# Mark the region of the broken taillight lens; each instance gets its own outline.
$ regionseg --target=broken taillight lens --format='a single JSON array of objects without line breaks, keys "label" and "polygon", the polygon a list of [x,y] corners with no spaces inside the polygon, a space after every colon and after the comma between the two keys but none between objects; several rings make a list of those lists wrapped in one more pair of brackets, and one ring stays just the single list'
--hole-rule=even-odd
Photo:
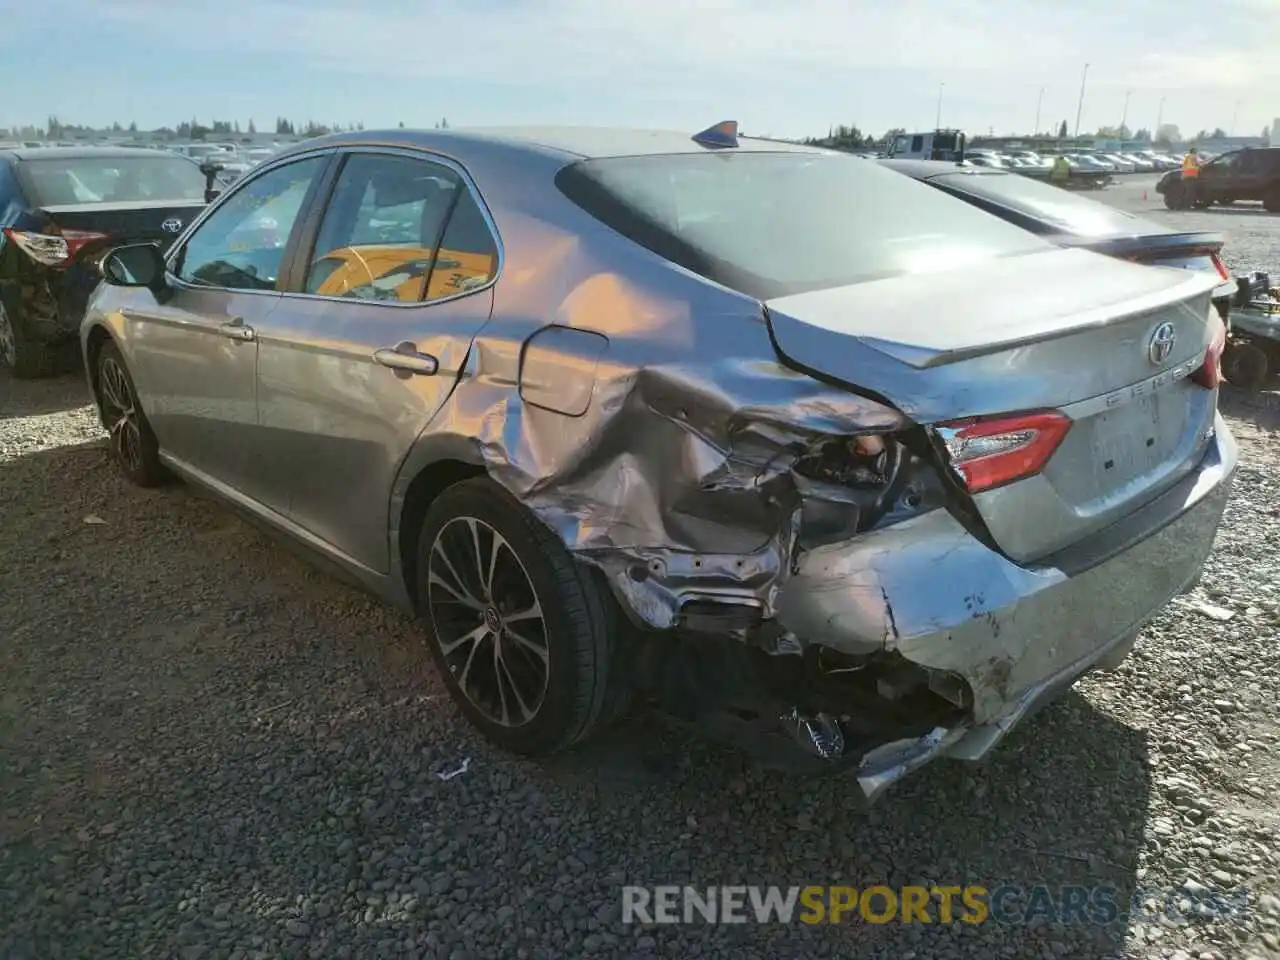
[{"label": "broken taillight lens", "polygon": [[1193,382],[1208,389],[1214,389],[1226,381],[1221,368],[1221,360],[1226,347],[1227,333],[1226,326],[1217,310],[1211,310],[1207,319],[1212,331],[1210,343],[1207,347],[1202,365],[1190,376]]},{"label": "broken taillight lens", "polygon": [[108,234],[92,231],[64,230],[59,234],[46,234],[4,227],[4,235],[29,257],[36,262],[46,266],[59,267],[66,267],[74,260],[80,249],[90,242],[107,238]]},{"label": "broken taillight lens", "polygon": [[1215,252],[1211,256],[1211,260],[1214,267],[1223,280],[1229,280],[1231,276],[1219,254]]},{"label": "broken taillight lens", "polygon": [[952,466],[961,476],[969,492],[976,493],[1005,485],[1038,473],[1058,448],[1071,426],[1071,419],[1058,411],[1037,411],[986,418],[973,418],[940,424],[936,427],[944,441]]}]

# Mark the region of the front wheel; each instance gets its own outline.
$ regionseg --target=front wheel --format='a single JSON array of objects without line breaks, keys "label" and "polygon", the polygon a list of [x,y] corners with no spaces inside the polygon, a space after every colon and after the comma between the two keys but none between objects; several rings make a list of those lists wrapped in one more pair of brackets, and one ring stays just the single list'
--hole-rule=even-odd
[{"label": "front wheel", "polygon": [[1268,193],[1264,199],[1264,209],[1273,213],[1280,213],[1280,186],[1276,186]]},{"label": "front wheel", "polygon": [[615,601],[591,570],[577,563],[557,537],[493,480],[478,477],[447,488],[431,505],[418,538],[416,593],[434,660],[454,700],[470,722],[495,744],[514,753],[533,756],[558,752],[584,739],[613,711],[615,691],[609,681],[616,647]]},{"label": "front wheel", "polygon": [[1167,209],[1177,211],[1186,209],[1189,205],[1188,191],[1182,184],[1173,184],[1168,187],[1163,195],[1163,200]]},{"label": "front wheel", "polygon": [[139,403],[136,388],[122,356],[114,343],[107,342],[102,346],[96,360],[95,385],[104,424],[109,432],[111,454],[121,472],[132,482],[141,487],[155,487],[171,478],[159,458],[157,441]]}]

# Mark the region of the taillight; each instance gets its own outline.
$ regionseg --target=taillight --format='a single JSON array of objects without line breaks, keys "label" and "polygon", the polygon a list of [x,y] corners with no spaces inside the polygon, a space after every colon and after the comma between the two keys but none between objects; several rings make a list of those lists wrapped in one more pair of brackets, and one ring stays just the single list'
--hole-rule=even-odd
[{"label": "taillight", "polygon": [[78,252],[88,243],[108,238],[107,234],[91,231],[65,230],[58,234],[46,234],[8,228],[3,228],[4,235],[33,260],[43,265],[55,267],[66,267],[74,260]]},{"label": "taillight", "polygon": [[1224,281],[1230,279],[1230,275],[1224,263],[1221,258],[1217,253],[1213,253],[1210,258],[1214,267],[1220,276]]},{"label": "taillight", "polygon": [[944,441],[953,467],[959,472],[968,490],[975,493],[1005,485],[1038,473],[1058,448],[1071,426],[1072,419],[1057,411],[1037,411],[989,418],[973,418],[939,424],[937,429]]},{"label": "taillight", "polygon": [[1205,353],[1203,363],[1190,378],[1193,382],[1208,389],[1214,389],[1226,381],[1221,369],[1221,359],[1226,347],[1227,330],[1220,313],[1215,309],[1210,311],[1207,319],[1212,331],[1211,339]]}]

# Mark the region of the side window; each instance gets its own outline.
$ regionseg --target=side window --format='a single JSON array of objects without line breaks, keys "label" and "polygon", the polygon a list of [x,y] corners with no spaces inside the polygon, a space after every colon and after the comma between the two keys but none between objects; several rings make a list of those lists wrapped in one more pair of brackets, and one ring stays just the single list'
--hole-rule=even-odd
[{"label": "side window", "polygon": [[1246,174],[1253,174],[1263,172],[1264,166],[1262,155],[1255,151],[1246,151],[1240,155],[1237,169],[1239,173]]},{"label": "side window", "polygon": [[1213,161],[1211,165],[1216,168],[1220,173],[1233,173],[1237,171],[1241,158],[1241,154],[1237,152],[1232,152],[1221,156]]},{"label": "side window", "polygon": [[455,295],[487,284],[497,274],[498,250],[494,236],[476,200],[470,190],[464,189],[457,203],[440,242],[440,247],[430,276],[426,300],[433,300]]},{"label": "side window", "polygon": [[329,157],[313,157],[285,165],[253,179],[227,199],[190,237],[175,263],[175,275],[189,283],[242,290],[274,290],[278,281],[285,248],[312,181],[324,167]]},{"label": "side window", "polygon": [[923,136],[917,135],[912,137],[911,144],[911,152],[916,153],[921,152],[923,148]]},{"label": "side window", "polygon": [[322,220],[303,289],[309,294],[377,301],[421,302],[437,243],[461,183],[452,170],[440,164],[405,157],[354,153],[345,162]]}]

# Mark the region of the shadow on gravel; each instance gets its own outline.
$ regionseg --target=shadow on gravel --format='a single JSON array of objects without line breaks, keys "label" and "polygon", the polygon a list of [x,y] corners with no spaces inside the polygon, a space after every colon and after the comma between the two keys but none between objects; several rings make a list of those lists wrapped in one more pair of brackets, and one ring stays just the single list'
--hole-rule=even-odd
[{"label": "shadow on gravel", "polygon": [[[904,885],[1048,888],[1056,896],[1063,885],[1107,886],[1127,906],[1149,802],[1148,758],[1143,733],[1116,723],[1074,693],[1034,718],[982,767],[934,765],[868,811],[859,810],[848,779],[798,780],[748,767],[738,755],[686,736],[655,717],[632,718],[586,748],[541,765],[497,753],[472,734],[447,700],[412,623],[302,565],[219,506],[182,489],[127,490],[94,447],[42,452],[0,464],[0,596],[0,752],[0,957],[182,957],[762,957],[1111,957],[1120,955],[1125,922],[1101,926],[1043,916],[1028,923],[864,924],[623,925],[621,885]],[[1024,920],[1025,897],[1003,899],[1006,919]],[[466,758],[469,770],[444,780]]]},{"label": "shadow on gravel", "polygon": [[1249,422],[1261,430],[1270,431],[1280,429],[1280,392],[1270,391],[1251,393],[1228,387],[1220,393],[1219,406],[1223,414]]},{"label": "shadow on gravel", "polygon": [[71,374],[36,380],[15,380],[7,368],[0,366],[0,420],[37,416],[56,413],[81,407],[91,402],[88,389],[83,374]]}]

